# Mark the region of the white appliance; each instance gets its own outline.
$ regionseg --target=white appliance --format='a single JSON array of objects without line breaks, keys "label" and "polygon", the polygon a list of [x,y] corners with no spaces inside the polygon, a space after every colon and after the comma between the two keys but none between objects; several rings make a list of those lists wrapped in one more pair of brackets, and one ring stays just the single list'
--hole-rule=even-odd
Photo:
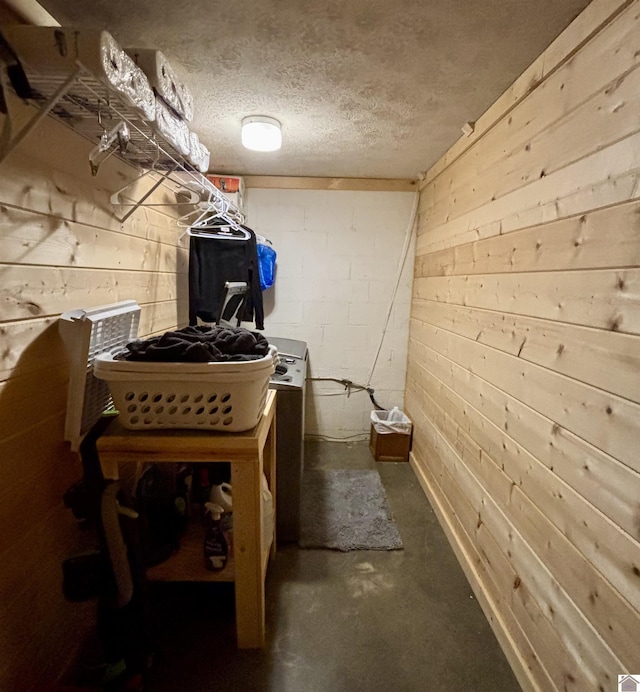
[{"label": "white appliance", "polygon": [[270,380],[270,388],[277,390],[276,425],[276,491],[277,495],[276,514],[276,537],[279,542],[297,542],[299,538],[301,487],[304,464],[304,419],[306,380],[308,354],[306,342],[290,339],[266,336],[268,342],[277,348],[280,358],[280,362]]}]

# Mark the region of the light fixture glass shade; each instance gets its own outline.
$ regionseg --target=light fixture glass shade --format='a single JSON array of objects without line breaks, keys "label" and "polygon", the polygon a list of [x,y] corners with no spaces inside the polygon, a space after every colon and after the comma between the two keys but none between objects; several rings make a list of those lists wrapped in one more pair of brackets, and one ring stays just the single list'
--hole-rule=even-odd
[{"label": "light fixture glass shade", "polygon": [[275,151],[281,148],[282,138],[281,127],[279,121],[273,118],[265,116],[249,116],[242,119],[242,125],[241,140],[244,147],[256,151]]}]

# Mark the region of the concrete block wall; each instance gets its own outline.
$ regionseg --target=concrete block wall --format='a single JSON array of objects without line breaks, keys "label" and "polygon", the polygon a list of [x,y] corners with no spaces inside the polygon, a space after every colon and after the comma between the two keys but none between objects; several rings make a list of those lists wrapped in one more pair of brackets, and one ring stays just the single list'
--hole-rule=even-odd
[{"label": "concrete block wall", "polygon": [[[265,311],[265,334],[303,340],[308,343],[310,355],[309,378],[333,377],[367,385],[381,338],[382,347],[369,385],[375,389],[375,399],[384,407],[403,406],[414,247],[411,241],[384,339],[383,332],[398,274],[414,200],[414,193],[311,190],[285,190],[249,189],[247,195],[247,221],[255,231],[271,240],[277,253],[276,285],[264,293]],[[345,440],[363,439],[368,436],[370,412],[373,407],[366,392],[352,392],[349,397],[341,384],[308,380],[306,435]]]}]

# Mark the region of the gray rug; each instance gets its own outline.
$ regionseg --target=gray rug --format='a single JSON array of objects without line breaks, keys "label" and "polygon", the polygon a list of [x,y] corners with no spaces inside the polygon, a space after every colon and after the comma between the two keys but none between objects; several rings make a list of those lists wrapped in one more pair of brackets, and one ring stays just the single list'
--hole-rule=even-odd
[{"label": "gray rug", "polygon": [[397,550],[403,548],[402,540],[387,505],[386,496],[378,472],[374,470],[311,470],[305,472],[303,477],[301,511],[301,534],[299,545],[303,548],[324,548],[342,551],[361,550]]}]

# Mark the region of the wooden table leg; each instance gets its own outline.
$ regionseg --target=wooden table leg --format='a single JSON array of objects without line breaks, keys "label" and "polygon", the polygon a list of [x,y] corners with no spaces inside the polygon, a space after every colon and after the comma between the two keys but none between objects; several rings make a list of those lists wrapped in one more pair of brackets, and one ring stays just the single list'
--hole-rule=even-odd
[{"label": "wooden table leg", "polygon": [[262,569],[261,540],[262,536],[261,509],[261,484],[262,466],[260,458],[232,463],[234,559],[235,563],[235,592],[237,639],[239,648],[259,648],[265,645],[265,593]]},{"label": "wooden table leg", "polygon": [[103,475],[106,480],[119,480],[119,468],[117,459],[111,456],[101,455],[100,459],[100,463]]}]

